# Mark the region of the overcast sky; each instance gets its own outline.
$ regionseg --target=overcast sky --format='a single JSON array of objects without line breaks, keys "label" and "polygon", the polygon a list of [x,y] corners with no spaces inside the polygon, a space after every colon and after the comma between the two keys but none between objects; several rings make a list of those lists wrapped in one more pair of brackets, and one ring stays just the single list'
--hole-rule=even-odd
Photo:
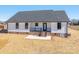
[{"label": "overcast sky", "polygon": [[22,11],[37,10],[64,10],[67,14],[70,19],[76,18],[74,19],[79,19],[79,6],[77,5],[73,6],[75,5],[68,6],[70,5],[65,6],[67,5],[0,5],[0,21],[6,21],[7,20],[15,14],[17,13],[15,12]]}]

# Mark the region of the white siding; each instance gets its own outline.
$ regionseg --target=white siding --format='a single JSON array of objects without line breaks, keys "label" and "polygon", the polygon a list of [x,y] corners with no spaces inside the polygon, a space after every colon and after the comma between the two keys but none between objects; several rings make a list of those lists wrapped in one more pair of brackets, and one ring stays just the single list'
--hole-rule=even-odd
[{"label": "white siding", "polygon": [[[11,32],[30,32],[30,27],[35,27],[35,22],[29,22],[28,25],[28,29],[25,29],[25,23],[19,23],[19,29],[16,29],[16,23],[8,23],[8,31]],[[47,27],[50,28],[51,28],[51,33],[67,33],[67,22],[61,22],[61,29],[59,31],[57,28],[57,22],[47,22]],[[39,27],[42,27],[43,29],[43,22],[39,22]]]},{"label": "white siding", "polygon": [[24,30],[25,28],[25,23],[19,23],[19,29]]},{"label": "white siding", "polygon": [[57,31],[57,22],[52,22],[51,24],[51,28],[52,32],[55,31]]},{"label": "white siding", "polygon": [[68,27],[67,22],[63,22],[62,25],[62,31],[63,33],[67,33],[67,25]]},{"label": "white siding", "polygon": [[51,32],[54,33],[67,33],[67,22],[61,22],[61,29],[59,31],[57,28],[57,22],[52,22],[51,25]]},{"label": "white siding", "polygon": [[47,22],[47,27],[50,28],[51,28],[51,22]]},{"label": "white siding", "polygon": [[28,23],[28,29],[25,29],[25,23],[19,23],[19,29],[16,29],[16,23],[8,23],[8,32],[29,32],[30,31],[29,28],[30,23]]},{"label": "white siding", "polygon": [[8,23],[8,30],[15,30],[16,26],[15,28],[16,24],[14,23]]}]

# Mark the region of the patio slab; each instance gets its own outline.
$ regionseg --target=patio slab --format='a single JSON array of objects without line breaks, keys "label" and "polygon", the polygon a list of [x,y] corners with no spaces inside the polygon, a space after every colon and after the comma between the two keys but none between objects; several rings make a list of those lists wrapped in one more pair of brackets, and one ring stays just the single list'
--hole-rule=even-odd
[{"label": "patio slab", "polygon": [[51,36],[43,36],[31,35],[26,35],[28,36],[24,38],[29,39],[34,39],[45,40],[51,40]]}]

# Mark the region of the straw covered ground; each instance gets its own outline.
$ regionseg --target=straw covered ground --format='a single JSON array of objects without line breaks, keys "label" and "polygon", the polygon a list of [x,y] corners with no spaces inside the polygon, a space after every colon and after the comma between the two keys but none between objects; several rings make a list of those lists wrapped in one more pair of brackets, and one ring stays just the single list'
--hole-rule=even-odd
[{"label": "straw covered ground", "polygon": [[50,53],[54,53],[56,54],[59,53],[63,53],[63,54],[67,53],[65,54],[70,53],[79,53],[79,31],[77,30],[71,29],[69,28],[68,30],[71,35],[72,36],[67,37],[69,38],[64,38],[55,36],[51,39],[53,40],[31,40],[24,38],[29,34],[17,34],[19,35],[15,34],[1,33],[0,34],[0,53],[9,53],[13,54],[11,53],[16,54],[14,53],[18,54],[20,53],[21,54],[30,53],[28,54],[33,53],[31,54],[35,53],[44,54]]}]

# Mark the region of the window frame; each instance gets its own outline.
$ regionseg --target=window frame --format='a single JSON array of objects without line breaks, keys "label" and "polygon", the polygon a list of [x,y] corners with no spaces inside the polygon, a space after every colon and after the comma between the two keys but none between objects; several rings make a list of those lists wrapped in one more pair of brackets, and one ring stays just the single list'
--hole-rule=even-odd
[{"label": "window frame", "polygon": [[[28,23],[25,23],[25,29],[28,29]],[[26,27],[26,25],[27,25],[27,26]]]},{"label": "window frame", "polygon": [[16,29],[19,29],[19,23],[16,23]]},{"label": "window frame", "polygon": [[61,22],[58,22],[57,25],[57,29],[60,30],[61,28]]},{"label": "window frame", "polygon": [[35,23],[35,26],[38,26],[38,23]]}]

